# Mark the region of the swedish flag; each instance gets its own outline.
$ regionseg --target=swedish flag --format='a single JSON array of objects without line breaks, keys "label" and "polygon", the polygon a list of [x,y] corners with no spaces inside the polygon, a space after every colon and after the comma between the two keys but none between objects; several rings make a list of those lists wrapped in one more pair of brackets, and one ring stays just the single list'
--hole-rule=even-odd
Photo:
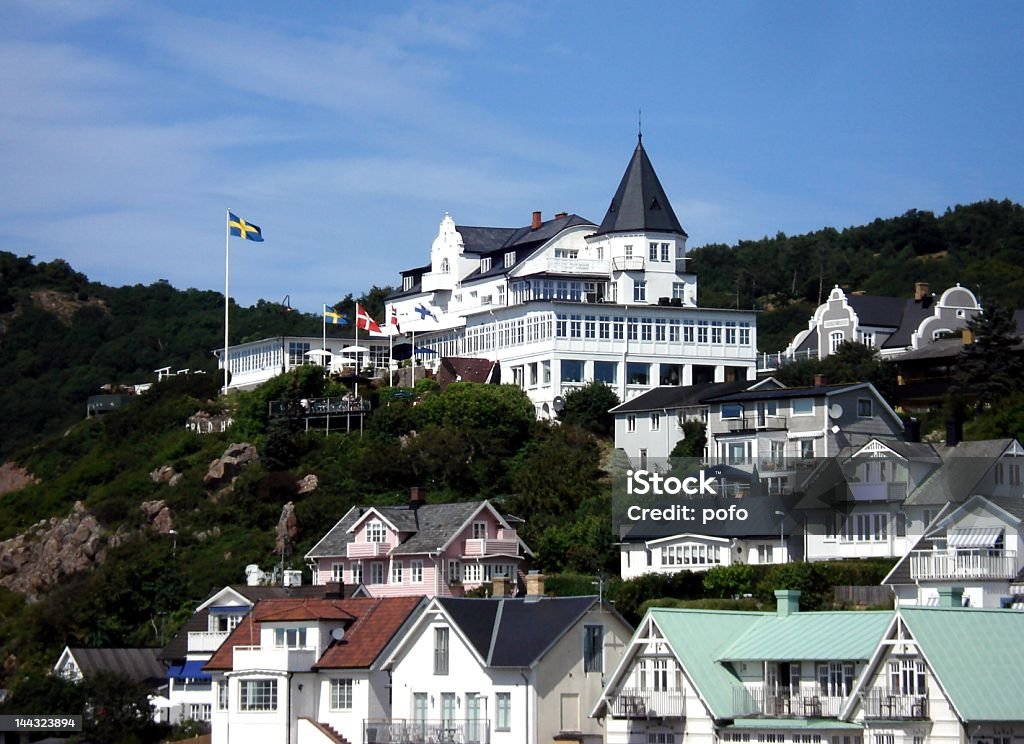
[{"label": "swedish flag", "polygon": [[247,222],[233,213],[229,213],[229,221],[230,235],[257,242],[263,242],[263,238],[259,227],[253,224]]},{"label": "swedish flag", "polygon": [[324,320],[326,324],[334,324],[343,325],[348,323],[347,316],[324,308]]}]

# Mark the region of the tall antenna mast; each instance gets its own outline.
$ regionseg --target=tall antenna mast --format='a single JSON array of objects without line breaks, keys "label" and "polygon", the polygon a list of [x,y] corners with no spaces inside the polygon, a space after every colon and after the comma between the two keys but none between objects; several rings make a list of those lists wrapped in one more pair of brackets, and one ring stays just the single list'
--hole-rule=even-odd
[{"label": "tall antenna mast", "polygon": [[642,142],[642,108],[638,108],[638,143]]}]

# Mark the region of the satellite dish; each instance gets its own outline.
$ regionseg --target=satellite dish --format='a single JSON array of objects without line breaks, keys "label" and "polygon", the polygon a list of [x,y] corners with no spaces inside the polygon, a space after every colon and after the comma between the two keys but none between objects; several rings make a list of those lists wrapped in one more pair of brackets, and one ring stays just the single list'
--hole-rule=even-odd
[{"label": "satellite dish", "polygon": [[553,400],[552,405],[553,409],[557,412],[563,410],[565,402],[563,396],[556,396]]},{"label": "satellite dish", "polygon": [[331,631],[331,637],[336,641],[340,641],[344,639],[345,633],[345,629],[339,626]]},{"label": "satellite dish", "polygon": [[833,403],[829,408],[828,413],[829,417],[833,419],[837,419],[843,416],[843,407],[838,403]]}]

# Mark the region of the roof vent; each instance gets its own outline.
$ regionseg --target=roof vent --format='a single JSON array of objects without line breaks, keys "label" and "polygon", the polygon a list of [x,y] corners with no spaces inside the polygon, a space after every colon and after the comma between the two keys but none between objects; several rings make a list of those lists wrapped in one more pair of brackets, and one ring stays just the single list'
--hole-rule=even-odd
[{"label": "roof vent", "polygon": [[649,209],[653,211],[661,211],[661,206],[657,199],[658,198],[653,198],[650,205]]}]

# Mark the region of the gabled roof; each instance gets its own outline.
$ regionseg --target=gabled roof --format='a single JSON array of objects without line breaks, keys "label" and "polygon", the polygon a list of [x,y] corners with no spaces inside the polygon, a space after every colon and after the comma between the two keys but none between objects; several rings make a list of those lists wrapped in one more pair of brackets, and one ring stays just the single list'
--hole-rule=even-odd
[{"label": "gabled roof", "polygon": [[501,383],[500,374],[500,363],[495,360],[459,357],[443,357],[440,362],[440,367],[437,373],[437,380],[442,390],[449,384],[456,381],[497,384]]},{"label": "gabled roof", "polygon": [[892,612],[797,612],[784,617],[774,615],[765,617],[749,629],[719,655],[720,661],[783,661],[804,659],[825,661],[834,660],[869,660],[892,619]]},{"label": "gabled roof", "polygon": [[507,598],[493,599],[439,598],[435,601],[461,632],[488,667],[530,667],[539,662],[546,652],[588,611],[599,603],[596,596],[576,597]]},{"label": "gabled roof", "polygon": [[95,648],[69,647],[65,650],[73,657],[82,675],[87,678],[92,674],[99,672],[109,672],[123,675],[137,682],[147,683],[157,683],[162,682],[166,673],[166,669],[159,659],[161,648]]},{"label": "gabled roof", "polygon": [[715,396],[749,389],[754,383],[750,381],[736,381],[734,382],[704,383],[685,386],[662,386],[654,388],[624,402],[609,411],[613,414],[678,409],[702,404],[705,399]]},{"label": "gabled roof", "polygon": [[707,397],[706,402],[710,403],[721,402],[737,402],[749,400],[764,400],[800,398],[826,396],[868,385],[868,383],[846,383],[814,386],[744,390]]},{"label": "gabled roof", "polygon": [[982,722],[1019,721],[1021,714],[1021,691],[1024,687],[1024,613],[1002,609],[945,608],[927,607],[901,607],[898,611],[961,718],[967,722]]},{"label": "gabled roof", "polygon": [[954,447],[936,447],[942,459],[942,465],[929,475],[905,500],[906,505],[927,505],[963,502],[972,495],[974,490],[1002,453],[1014,443],[1014,439],[995,439],[959,443]]},{"label": "gabled roof", "polygon": [[649,232],[672,233],[687,236],[676,216],[642,144],[639,138],[635,150],[603,220],[594,235],[625,232]]},{"label": "gabled roof", "polygon": [[[391,550],[391,555],[433,552],[445,545],[466,522],[488,502],[482,501],[437,504],[426,504],[414,509],[408,505],[392,506],[376,506],[372,508],[402,532],[411,534],[406,540]],[[306,559],[345,556],[347,544],[353,541],[355,536],[351,529],[365,514],[369,507],[352,507],[306,555]]]},{"label": "gabled roof", "polygon": [[205,666],[206,670],[230,671],[233,667],[233,650],[235,646],[258,645],[263,623],[301,620],[322,621],[346,628],[341,641],[332,640],[313,668],[367,668],[372,666],[423,599],[411,597],[369,598],[362,597],[337,600],[315,599],[269,599],[258,602],[250,615],[245,618],[228,637]]}]

